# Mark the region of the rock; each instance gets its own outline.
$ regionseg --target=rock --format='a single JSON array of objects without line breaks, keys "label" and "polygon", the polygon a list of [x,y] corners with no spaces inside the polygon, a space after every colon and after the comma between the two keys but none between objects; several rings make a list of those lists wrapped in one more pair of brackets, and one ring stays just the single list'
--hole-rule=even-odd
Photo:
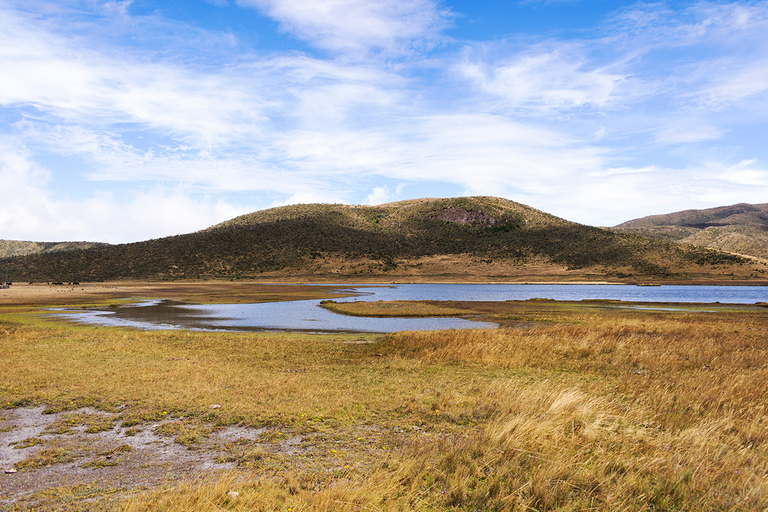
[{"label": "rock", "polygon": [[217,404],[214,404],[209,407],[212,409],[217,409],[221,408],[221,405]]},{"label": "rock", "polygon": [[236,500],[239,496],[239,492],[235,491],[229,491],[228,494],[229,497],[234,500],[235,498]]},{"label": "rock", "polygon": [[16,472],[18,471],[14,468],[9,468],[5,470],[5,473],[10,474],[18,473]]}]

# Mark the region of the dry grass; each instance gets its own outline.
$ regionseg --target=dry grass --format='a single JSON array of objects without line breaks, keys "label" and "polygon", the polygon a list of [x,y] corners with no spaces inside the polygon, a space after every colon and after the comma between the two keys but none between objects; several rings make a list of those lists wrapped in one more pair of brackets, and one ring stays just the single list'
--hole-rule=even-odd
[{"label": "dry grass", "polygon": [[434,302],[406,301],[370,301],[337,302],[330,300],[321,301],[321,306],[335,313],[354,316],[377,317],[436,317],[469,315],[474,313],[473,310],[454,307]]},{"label": "dry grass", "polygon": [[186,420],[169,423],[167,435],[206,435],[205,425],[236,423],[281,426],[286,432],[311,434],[315,440],[301,459],[269,452],[270,439],[230,446],[228,456],[239,468],[226,475],[128,496],[114,505],[126,510],[634,510],[760,510],[768,507],[768,386],[768,312],[759,308],[705,313],[613,310],[539,303],[497,305],[492,310],[529,326],[516,329],[393,334],[379,339],[337,336],[130,331],[92,328],[58,329],[43,326],[1,324],[0,361],[14,361],[0,376],[0,398],[6,408],[37,401],[58,409],[86,405],[119,412],[124,424],[143,424],[170,416]]}]

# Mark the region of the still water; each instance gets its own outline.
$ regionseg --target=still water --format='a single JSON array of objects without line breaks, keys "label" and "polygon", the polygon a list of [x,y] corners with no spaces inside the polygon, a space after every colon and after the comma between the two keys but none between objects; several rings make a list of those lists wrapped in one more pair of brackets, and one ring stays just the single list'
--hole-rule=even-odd
[{"label": "still water", "polygon": [[[59,316],[74,321],[90,324],[133,327],[143,329],[187,329],[248,331],[253,330],[329,332],[393,332],[407,330],[426,330],[494,328],[497,324],[454,318],[371,318],[340,315],[319,307],[320,300],[246,304],[191,305],[166,301],[148,301],[112,309],[70,311],[60,312]],[[491,301],[522,300],[541,298],[570,301],[604,299],[638,302],[706,303],[752,304],[768,301],[768,287],[754,286],[638,286],[616,285],[525,285],[406,284],[384,286],[356,285],[344,286],[357,295],[336,301],[421,300]]]}]

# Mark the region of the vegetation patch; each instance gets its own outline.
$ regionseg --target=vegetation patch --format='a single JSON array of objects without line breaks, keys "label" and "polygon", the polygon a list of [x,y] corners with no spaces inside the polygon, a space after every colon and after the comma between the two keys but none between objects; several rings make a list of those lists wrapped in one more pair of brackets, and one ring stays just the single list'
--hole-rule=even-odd
[{"label": "vegetation patch", "polygon": [[435,302],[405,301],[372,301],[338,302],[330,300],[321,301],[321,306],[335,313],[354,316],[375,317],[428,317],[461,316],[470,315],[475,313],[468,309],[458,308]]},{"label": "vegetation patch", "polygon": [[155,434],[168,437],[174,437],[174,441],[179,444],[185,446],[189,449],[193,449],[213,431],[213,427],[196,422],[178,421],[166,421],[153,430]]},{"label": "vegetation patch", "polygon": [[38,468],[50,466],[56,464],[63,464],[72,462],[73,458],[72,449],[60,446],[48,446],[41,449],[27,458],[14,464],[15,468],[19,470],[33,470]]},{"label": "vegetation patch", "polygon": [[44,443],[45,441],[39,438],[35,437],[30,437],[18,442],[12,442],[8,444],[16,449],[23,449],[38,445]]},{"label": "vegetation patch", "polygon": [[71,413],[62,415],[57,421],[45,429],[44,433],[55,434],[70,434],[80,427],[84,427],[83,432],[90,434],[112,430],[116,421],[114,417],[108,414],[86,413]]},{"label": "vegetation patch", "polygon": [[116,466],[120,464],[121,460],[114,456],[130,452],[134,449],[129,445],[123,444],[114,448],[98,453],[96,458],[80,466],[83,468],[98,469],[111,466]]}]

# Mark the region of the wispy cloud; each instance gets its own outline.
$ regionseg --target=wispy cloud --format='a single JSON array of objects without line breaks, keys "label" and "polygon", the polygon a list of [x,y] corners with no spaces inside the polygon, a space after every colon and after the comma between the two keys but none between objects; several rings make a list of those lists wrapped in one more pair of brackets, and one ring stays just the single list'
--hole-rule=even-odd
[{"label": "wispy cloud", "polygon": [[282,27],[296,37],[326,50],[358,56],[381,52],[388,55],[394,55],[431,45],[430,41],[439,37],[441,29],[445,27],[450,16],[449,11],[440,8],[431,0],[402,0],[395,2],[384,0],[237,0],[238,5],[257,8],[281,23]]},{"label": "wispy cloud", "polygon": [[474,83],[483,91],[497,96],[506,111],[526,110],[531,114],[551,114],[577,107],[587,106],[597,108],[605,107],[612,99],[612,94],[625,77],[621,74],[604,68],[604,63],[589,63],[587,51],[575,44],[551,42],[547,44],[538,44],[498,61],[488,61],[487,56],[475,51],[467,54],[466,60],[456,67],[459,72]]},{"label": "wispy cloud", "polygon": [[[28,231],[50,239],[129,240],[202,228],[250,208],[309,201],[374,203],[401,198],[402,193],[428,195],[435,184],[447,184],[467,194],[503,195],[581,222],[607,223],[684,207],[713,206],[741,193],[744,201],[768,192],[765,148],[733,138],[749,123],[763,128],[768,110],[768,7],[763,3],[697,3],[680,10],[661,4],[639,4],[623,9],[581,37],[460,41],[447,39],[444,28],[460,21],[445,4],[424,0],[385,2],[381,0],[267,0],[209,1],[226,11],[261,13],[279,23],[286,37],[305,41],[304,51],[244,51],[231,31],[164,18],[160,12],[138,15],[131,2],[8,0],[0,6],[0,135],[5,143],[1,169],[3,185],[19,192],[14,211],[0,211],[0,237],[23,236],[15,223],[24,214]],[[56,194],[59,182],[74,181],[79,194]]]}]

